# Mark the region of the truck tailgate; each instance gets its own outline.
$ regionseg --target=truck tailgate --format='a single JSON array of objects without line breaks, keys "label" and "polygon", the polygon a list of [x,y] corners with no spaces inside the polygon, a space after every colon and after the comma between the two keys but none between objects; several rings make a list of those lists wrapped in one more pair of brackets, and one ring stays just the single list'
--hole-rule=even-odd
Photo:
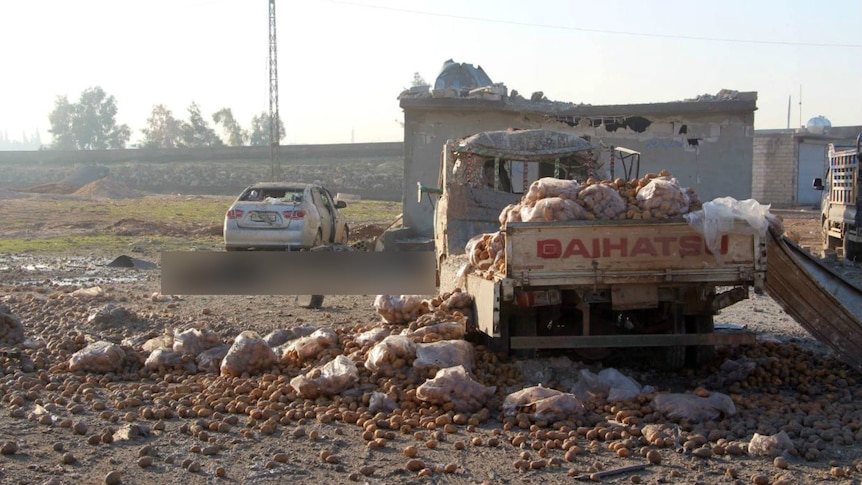
[{"label": "truck tailgate", "polygon": [[819,341],[830,347],[844,362],[858,370],[862,370],[862,299],[862,291],[845,281],[799,247],[780,235],[770,239],[768,274],[766,285],[767,293],[780,304],[784,310]]},{"label": "truck tailgate", "polygon": [[683,219],[662,221],[647,220],[587,221],[544,223],[509,223],[506,228],[507,274],[518,281],[518,285],[577,285],[646,284],[680,282],[725,284],[730,285],[753,280],[766,272],[765,243],[759,236],[746,234],[742,221],[738,229],[721,236],[720,261],[707,248],[703,237]]}]

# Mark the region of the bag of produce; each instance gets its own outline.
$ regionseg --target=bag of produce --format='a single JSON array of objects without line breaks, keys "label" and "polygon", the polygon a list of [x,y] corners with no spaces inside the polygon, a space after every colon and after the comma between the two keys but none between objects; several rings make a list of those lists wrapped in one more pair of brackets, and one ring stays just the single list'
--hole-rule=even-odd
[{"label": "bag of produce", "polygon": [[250,331],[243,331],[236,339],[222,361],[220,367],[221,375],[235,377],[247,373],[252,374],[258,371],[269,369],[277,363],[277,357],[275,353],[257,333]]},{"label": "bag of produce", "polygon": [[588,214],[592,214],[594,218],[602,220],[617,219],[625,215],[627,206],[626,202],[615,188],[605,184],[597,183],[582,189],[578,195],[578,199],[586,210]]},{"label": "bag of produce", "polygon": [[506,397],[503,404],[503,412],[505,416],[514,416],[520,413],[528,414],[532,420],[553,422],[565,420],[573,416],[584,414],[584,408],[575,395],[539,386],[533,386],[514,392]]},{"label": "bag of produce", "polygon": [[567,199],[577,199],[580,187],[577,181],[559,179],[551,177],[544,177],[533,182],[524,197],[524,201],[531,203],[547,198],[556,197]]},{"label": "bag of produce", "polygon": [[394,324],[403,324],[414,320],[421,315],[430,312],[430,304],[418,295],[378,295],[375,299],[374,306],[376,310],[387,323]]},{"label": "bag of produce", "polygon": [[71,357],[69,363],[69,371],[74,372],[79,370],[81,371],[97,373],[106,373],[118,371],[122,365],[126,355],[123,349],[118,345],[105,341],[97,341],[74,353]]},{"label": "bag of produce", "polygon": [[216,346],[222,344],[221,338],[216,333],[209,329],[200,330],[192,328],[182,331],[174,331],[173,348],[175,352],[192,354],[196,355],[208,349]]},{"label": "bag of produce", "polygon": [[417,344],[416,349],[416,358],[412,366],[418,370],[422,370],[434,367],[440,369],[462,365],[466,369],[472,372],[474,361],[473,348],[472,344],[463,340],[445,340],[438,342]]},{"label": "bag of produce", "polygon": [[355,384],[358,380],[358,371],[354,362],[344,355],[338,355],[331,361],[319,367],[313,369],[304,375],[297,376],[290,381],[290,385],[305,399],[314,399],[320,396],[332,396],[340,394]]},{"label": "bag of produce", "polygon": [[174,351],[164,348],[160,348],[150,353],[145,362],[145,368],[151,371],[157,371],[161,368],[181,368],[190,373],[197,373],[197,367],[194,360],[189,354]]},{"label": "bag of produce", "polygon": [[416,397],[420,400],[440,405],[452,402],[457,412],[471,413],[479,411],[496,391],[496,387],[487,387],[475,381],[463,366],[458,366],[440,369],[433,379],[428,380],[417,388]]},{"label": "bag of produce", "polygon": [[522,207],[520,216],[523,222],[547,222],[577,220],[582,220],[586,219],[586,210],[572,199],[565,199],[558,197],[549,197],[537,201],[533,207]]},{"label": "bag of produce", "polygon": [[326,327],[317,329],[309,335],[292,341],[282,347],[281,362],[287,362],[294,361],[300,363],[318,358],[322,352],[338,343],[338,336],[334,329]]},{"label": "bag of produce", "polygon": [[390,335],[378,343],[368,352],[365,363],[365,367],[372,372],[389,371],[403,368],[407,366],[408,362],[415,358],[416,350],[416,344],[408,337],[401,335]]},{"label": "bag of produce", "polygon": [[644,213],[642,217],[649,218],[664,219],[682,216],[689,211],[690,200],[685,190],[680,186],[675,178],[667,176],[654,178],[639,190],[637,194],[638,205]]}]

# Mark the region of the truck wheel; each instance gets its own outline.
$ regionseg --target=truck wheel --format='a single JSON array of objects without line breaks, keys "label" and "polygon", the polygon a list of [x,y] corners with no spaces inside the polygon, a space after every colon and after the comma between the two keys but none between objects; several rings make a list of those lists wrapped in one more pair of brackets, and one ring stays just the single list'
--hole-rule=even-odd
[{"label": "truck wheel", "polygon": [[686,346],[670,346],[663,348],[664,358],[664,366],[666,370],[673,371],[679,370],[685,367],[686,361]]},{"label": "truck wheel", "polygon": [[843,249],[844,259],[847,261],[853,261],[862,260],[862,255],[860,249],[861,244],[849,240],[848,236],[846,234],[843,240]]},{"label": "truck wheel", "polygon": [[822,224],[822,249],[825,251],[830,250],[834,250],[837,246],[837,242],[836,238],[830,237],[828,234],[829,225],[828,221],[824,220]]},{"label": "truck wheel", "polygon": [[[685,367],[686,361],[686,356],[687,348],[684,346],[669,346],[663,348],[664,366],[666,370],[675,371],[679,370]],[[672,317],[672,323],[673,333],[678,334],[682,334],[686,333],[686,320],[682,313],[680,308],[676,308]]]},{"label": "truck wheel", "polygon": [[[687,364],[692,367],[696,368],[708,365],[714,360],[715,354],[715,346],[709,345],[705,346],[689,346],[687,352]],[[686,321],[687,333],[700,334],[710,334],[714,333],[714,321],[712,315],[696,315],[686,317]]]},{"label": "truck wheel", "polygon": [[322,307],[324,299],[324,295],[300,295],[295,298],[295,303],[299,306],[304,308],[315,309],[319,309]]}]

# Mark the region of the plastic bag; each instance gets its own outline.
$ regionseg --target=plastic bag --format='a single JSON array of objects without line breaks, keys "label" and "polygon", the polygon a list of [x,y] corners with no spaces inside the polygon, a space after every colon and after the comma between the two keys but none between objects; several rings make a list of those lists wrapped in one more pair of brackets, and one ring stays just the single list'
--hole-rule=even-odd
[{"label": "plastic bag", "polygon": [[442,340],[462,340],[466,332],[465,323],[463,322],[443,322],[418,328],[414,330],[405,330],[402,334],[414,340],[414,341],[427,343]]},{"label": "plastic bag", "polygon": [[774,435],[763,435],[755,433],[748,445],[748,452],[753,455],[776,457],[781,455],[795,448],[793,441],[785,431],[781,431]]},{"label": "plastic bag", "polygon": [[[722,235],[730,233],[757,235],[765,237],[769,229],[770,221],[775,218],[769,213],[770,205],[763,205],[752,199],[738,201],[731,197],[723,197],[704,203],[702,210],[689,213],[683,216],[691,226],[703,236],[707,247],[715,256],[717,260],[721,262],[720,242]],[[748,223],[741,226],[733,224],[738,220]]]},{"label": "plastic bag", "polygon": [[458,366],[440,369],[433,379],[428,380],[417,388],[416,397],[421,400],[435,404],[445,404],[449,402],[453,403],[457,412],[473,413],[481,409],[497,389],[493,387],[487,387],[475,381],[463,366]]},{"label": "plastic bag", "polygon": [[652,405],[656,410],[665,414],[670,418],[683,419],[694,422],[702,422],[716,419],[723,415],[732,416],[736,414],[736,408],[731,398],[725,394],[719,393],[710,393],[709,397],[703,397],[693,394],[659,394],[654,397]]},{"label": "plastic bag", "polygon": [[616,219],[626,215],[627,204],[620,194],[612,186],[601,184],[594,184],[583,189],[579,192],[578,199],[582,203],[588,214],[592,214],[597,219]]},{"label": "plastic bag", "polygon": [[313,333],[318,328],[309,326],[302,326],[293,328],[276,330],[266,335],[264,339],[271,348],[274,348],[282,345],[292,340],[307,336]]},{"label": "plastic bag", "polygon": [[365,363],[365,367],[372,372],[388,371],[405,367],[409,361],[415,357],[416,353],[416,345],[409,337],[398,335],[390,335],[377,344],[368,352]]},{"label": "plastic bag", "polygon": [[328,396],[336,395],[348,389],[358,381],[358,371],[354,362],[344,355],[338,355],[331,361],[319,367],[313,369],[304,375],[297,376],[290,381],[290,385],[305,399],[314,399],[321,395]]},{"label": "plastic bag", "polygon": [[219,335],[211,330],[207,329],[200,330],[191,328],[180,332],[175,331],[173,341],[173,351],[181,353],[187,353],[196,355],[208,349],[223,343]]},{"label": "plastic bag", "polygon": [[633,399],[643,392],[643,388],[637,381],[613,368],[602,369],[597,375],[586,369],[582,369],[579,374],[579,379],[571,391],[580,399],[585,400],[602,396],[606,396],[607,401],[611,403]]},{"label": "plastic bag", "polygon": [[566,420],[572,416],[584,414],[584,407],[575,395],[539,386],[532,386],[508,395],[503,402],[503,413],[507,416],[514,416],[521,412],[529,415],[532,420],[552,422]]},{"label": "plastic bag", "polygon": [[467,370],[472,372],[474,364],[473,345],[463,340],[445,340],[439,342],[416,344],[416,358],[413,364],[414,368],[419,369],[426,369],[431,367],[435,367],[441,369],[458,366],[462,366]]},{"label": "plastic bag", "polygon": [[354,342],[361,347],[378,343],[391,334],[391,330],[383,327],[377,327],[361,333],[355,337]]},{"label": "plastic bag", "polygon": [[117,371],[121,368],[126,355],[122,348],[118,345],[105,341],[97,341],[74,353],[71,357],[69,363],[69,368],[70,372],[81,371],[99,373],[105,373]]},{"label": "plastic bag", "polygon": [[293,361],[301,363],[309,360],[318,358],[323,351],[338,343],[338,336],[334,329],[330,328],[319,328],[306,337],[302,337],[291,342],[284,347],[281,356],[281,362],[288,362]]},{"label": "plastic bag", "polygon": [[230,376],[235,377],[247,373],[251,374],[257,371],[272,368],[278,361],[275,353],[257,333],[250,331],[244,331],[237,337],[225,356],[222,360],[220,367],[221,376]]},{"label": "plastic bag", "polygon": [[209,349],[198,354],[196,358],[196,363],[199,371],[219,373],[220,371],[221,362],[230,350],[231,346],[222,344]]},{"label": "plastic bag", "polygon": [[394,401],[387,395],[381,392],[373,392],[370,398],[368,408],[370,412],[375,413],[379,412],[390,413],[399,407],[395,401]]},{"label": "plastic bag", "polygon": [[550,197],[538,200],[532,207],[525,206],[521,209],[520,218],[525,222],[550,222],[559,221],[582,220],[587,218],[585,209],[574,200],[557,197]]},{"label": "plastic bag", "polygon": [[644,212],[643,217],[661,219],[678,217],[688,212],[690,201],[686,191],[680,187],[677,180],[672,177],[659,177],[651,180],[637,192],[638,207]]},{"label": "plastic bag", "polygon": [[192,357],[186,354],[168,349],[162,348],[154,351],[149,355],[145,362],[145,368],[151,371],[156,371],[162,368],[169,368],[178,367],[190,373],[197,373],[197,367]]},{"label": "plastic bag", "polygon": [[524,196],[524,200],[528,202],[536,202],[546,198],[557,197],[567,199],[575,199],[579,196],[580,186],[577,181],[559,179],[551,177],[546,177],[537,180],[532,183]]},{"label": "plastic bag", "polygon": [[419,316],[430,311],[430,306],[420,295],[378,295],[375,299],[374,306],[376,310],[387,323],[394,324],[403,324],[414,320]]},{"label": "plastic bag", "polygon": [[99,286],[93,286],[95,287],[83,288],[75,290],[71,293],[71,297],[87,300],[92,300],[104,297],[106,292]]}]

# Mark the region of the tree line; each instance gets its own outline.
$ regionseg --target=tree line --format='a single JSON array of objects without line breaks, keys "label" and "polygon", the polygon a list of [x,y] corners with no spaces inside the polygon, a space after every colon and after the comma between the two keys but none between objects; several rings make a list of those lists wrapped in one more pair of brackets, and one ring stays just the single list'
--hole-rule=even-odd
[{"label": "tree line", "polygon": [[[244,129],[235,118],[230,108],[223,108],[211,115],[212,122],[204,116],[196,103],[192,102],[187,110],[188,118],[182,119],[175,116],[172,111],[162,104],[155,105],[141,132],[143,136],[140,148],[183,148],[234,146],[261,146],[270,144],[270,118],[266,112],[253,116],[249,129]],[[100,86],[84,89],[77,102],[70,102],[66,96],[58,96],[49,118],[52,138],[51,149],[62,150],[97,150],[126,148],[131,136],[129,125],[117,123],[116,116],[118,111],[115,97],[106,93]],[[284,134],[283,123],[279,118],[279,133]]]}]

